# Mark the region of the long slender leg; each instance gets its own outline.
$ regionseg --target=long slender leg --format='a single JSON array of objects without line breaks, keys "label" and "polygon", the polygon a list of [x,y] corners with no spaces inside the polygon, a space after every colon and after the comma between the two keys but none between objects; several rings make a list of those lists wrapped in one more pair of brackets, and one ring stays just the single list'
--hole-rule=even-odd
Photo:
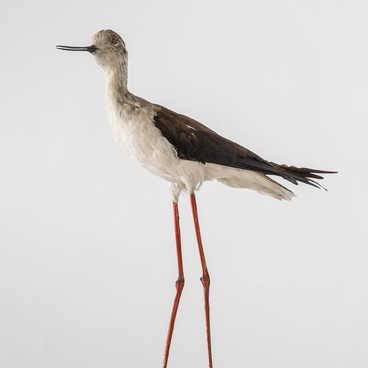
[{"label": "long slender leg", "polygon": [[181,241],[179,221],[178,205],[177,202],[173,202],[174,218],[175,227],[176,249],[177,253],[178,269],[178,278],[175,285],[177,290],[173,305],[171,317],[168,331],[164,355],[163,368],[167,367],[169,352],[175,321],[178,307],[181,295],[184,285],[184,278],[182,256],[181,245]]},{"label": "long slender leg", "polygon": [[209,294],[210,278],[207,267],[201,238],[198,216],[196,201],[194,193],[190,195],[193,217],[195,228],[198,245],[201,262],[203,273],[201,280],[203,286],[204,292],[204,303],[206,323],[207,343],[208,350],[208,354],[209,368],[213,368],[212,361],[211,336],[210,329],[210,317],[209,298]]}]

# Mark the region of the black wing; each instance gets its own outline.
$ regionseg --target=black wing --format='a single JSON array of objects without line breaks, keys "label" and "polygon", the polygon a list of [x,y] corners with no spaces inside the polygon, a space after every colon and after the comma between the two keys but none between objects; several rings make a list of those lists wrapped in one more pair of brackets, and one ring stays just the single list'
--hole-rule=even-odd
[{"label": "black wing", "polygon": [[219,135],[215,132],[195,120],[155,104],[156,112],[153,122],[163,135],[175,148],[179,158],[204,163],[210,163],[254,171],[266,175],[277,175],[295,184],[299,181],[318,187],[321,185],[308,178],[323,179],[323,177],[316,174],[325,173],[331,173],[333,172],[302,168],[290,167],[286,165],[279,165],[265,160],[251,151]]}]

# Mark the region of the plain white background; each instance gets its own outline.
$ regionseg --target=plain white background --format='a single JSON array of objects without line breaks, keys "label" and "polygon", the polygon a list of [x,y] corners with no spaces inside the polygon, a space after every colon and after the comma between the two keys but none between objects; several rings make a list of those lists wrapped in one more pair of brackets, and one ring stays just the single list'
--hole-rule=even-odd
[{"label": "plain white background", "polygon": [[[368,3],[364,1],[164,1],[119,0],[101,1],[66,0],[61,2],[39,1],[15,1],[2,5],[0,18],[1,36],[0,211],[0,366],[5,368],[160,367],[177,276],[171,200],[166,183],[133,163],[114,141],[109,129],[105,107],[103,74],[88,53],[71,53],[55,50],[56,44],[88,46],[92,35],[103,28],[115,29],[124,39],[130,55],[129,91],[196,119],[272,162],[340,171],[321,182],[329,191],[284,183],[298,195],[292,203],[280,202],[251,191],[231,189],[218,183],[206,183],[197,196],[203,238],[211,279],[211,308],[214,366],[219,367],[307,367],[321,368],[368,367],[368,296],[367,193]],[[182,196],[180,206],[186,284],[180,305],[168,367],[207,367],[201,272],[188,197]]]}]

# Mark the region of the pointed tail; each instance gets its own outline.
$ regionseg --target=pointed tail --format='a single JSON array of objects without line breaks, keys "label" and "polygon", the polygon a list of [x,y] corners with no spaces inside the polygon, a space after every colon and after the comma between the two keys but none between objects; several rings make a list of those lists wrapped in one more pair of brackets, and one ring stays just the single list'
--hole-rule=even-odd
[{"label": "pointed tail", "polygon": [[[319,188],[326,189],[320,184],[313,179],[321,180],[324,177],[318,174],[333,174],[338,172],[336,171],[330,171],[318,170],[307,168],[299,168],[294,166],[280,165],[271,162],[270,164],[280,173],[274,175],[280,176],[296,185],[300,182]],[[272,175],[271,173],[267,175]]]}]

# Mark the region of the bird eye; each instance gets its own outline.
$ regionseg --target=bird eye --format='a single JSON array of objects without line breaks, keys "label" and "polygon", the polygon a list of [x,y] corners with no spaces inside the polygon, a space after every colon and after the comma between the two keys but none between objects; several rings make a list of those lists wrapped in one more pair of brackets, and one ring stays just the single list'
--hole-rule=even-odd
[{"label": "bird eye", "polygon": [[116,45],[118,42],[118,38],[116,36],[112,36],[110,40],[111,44]]}]

